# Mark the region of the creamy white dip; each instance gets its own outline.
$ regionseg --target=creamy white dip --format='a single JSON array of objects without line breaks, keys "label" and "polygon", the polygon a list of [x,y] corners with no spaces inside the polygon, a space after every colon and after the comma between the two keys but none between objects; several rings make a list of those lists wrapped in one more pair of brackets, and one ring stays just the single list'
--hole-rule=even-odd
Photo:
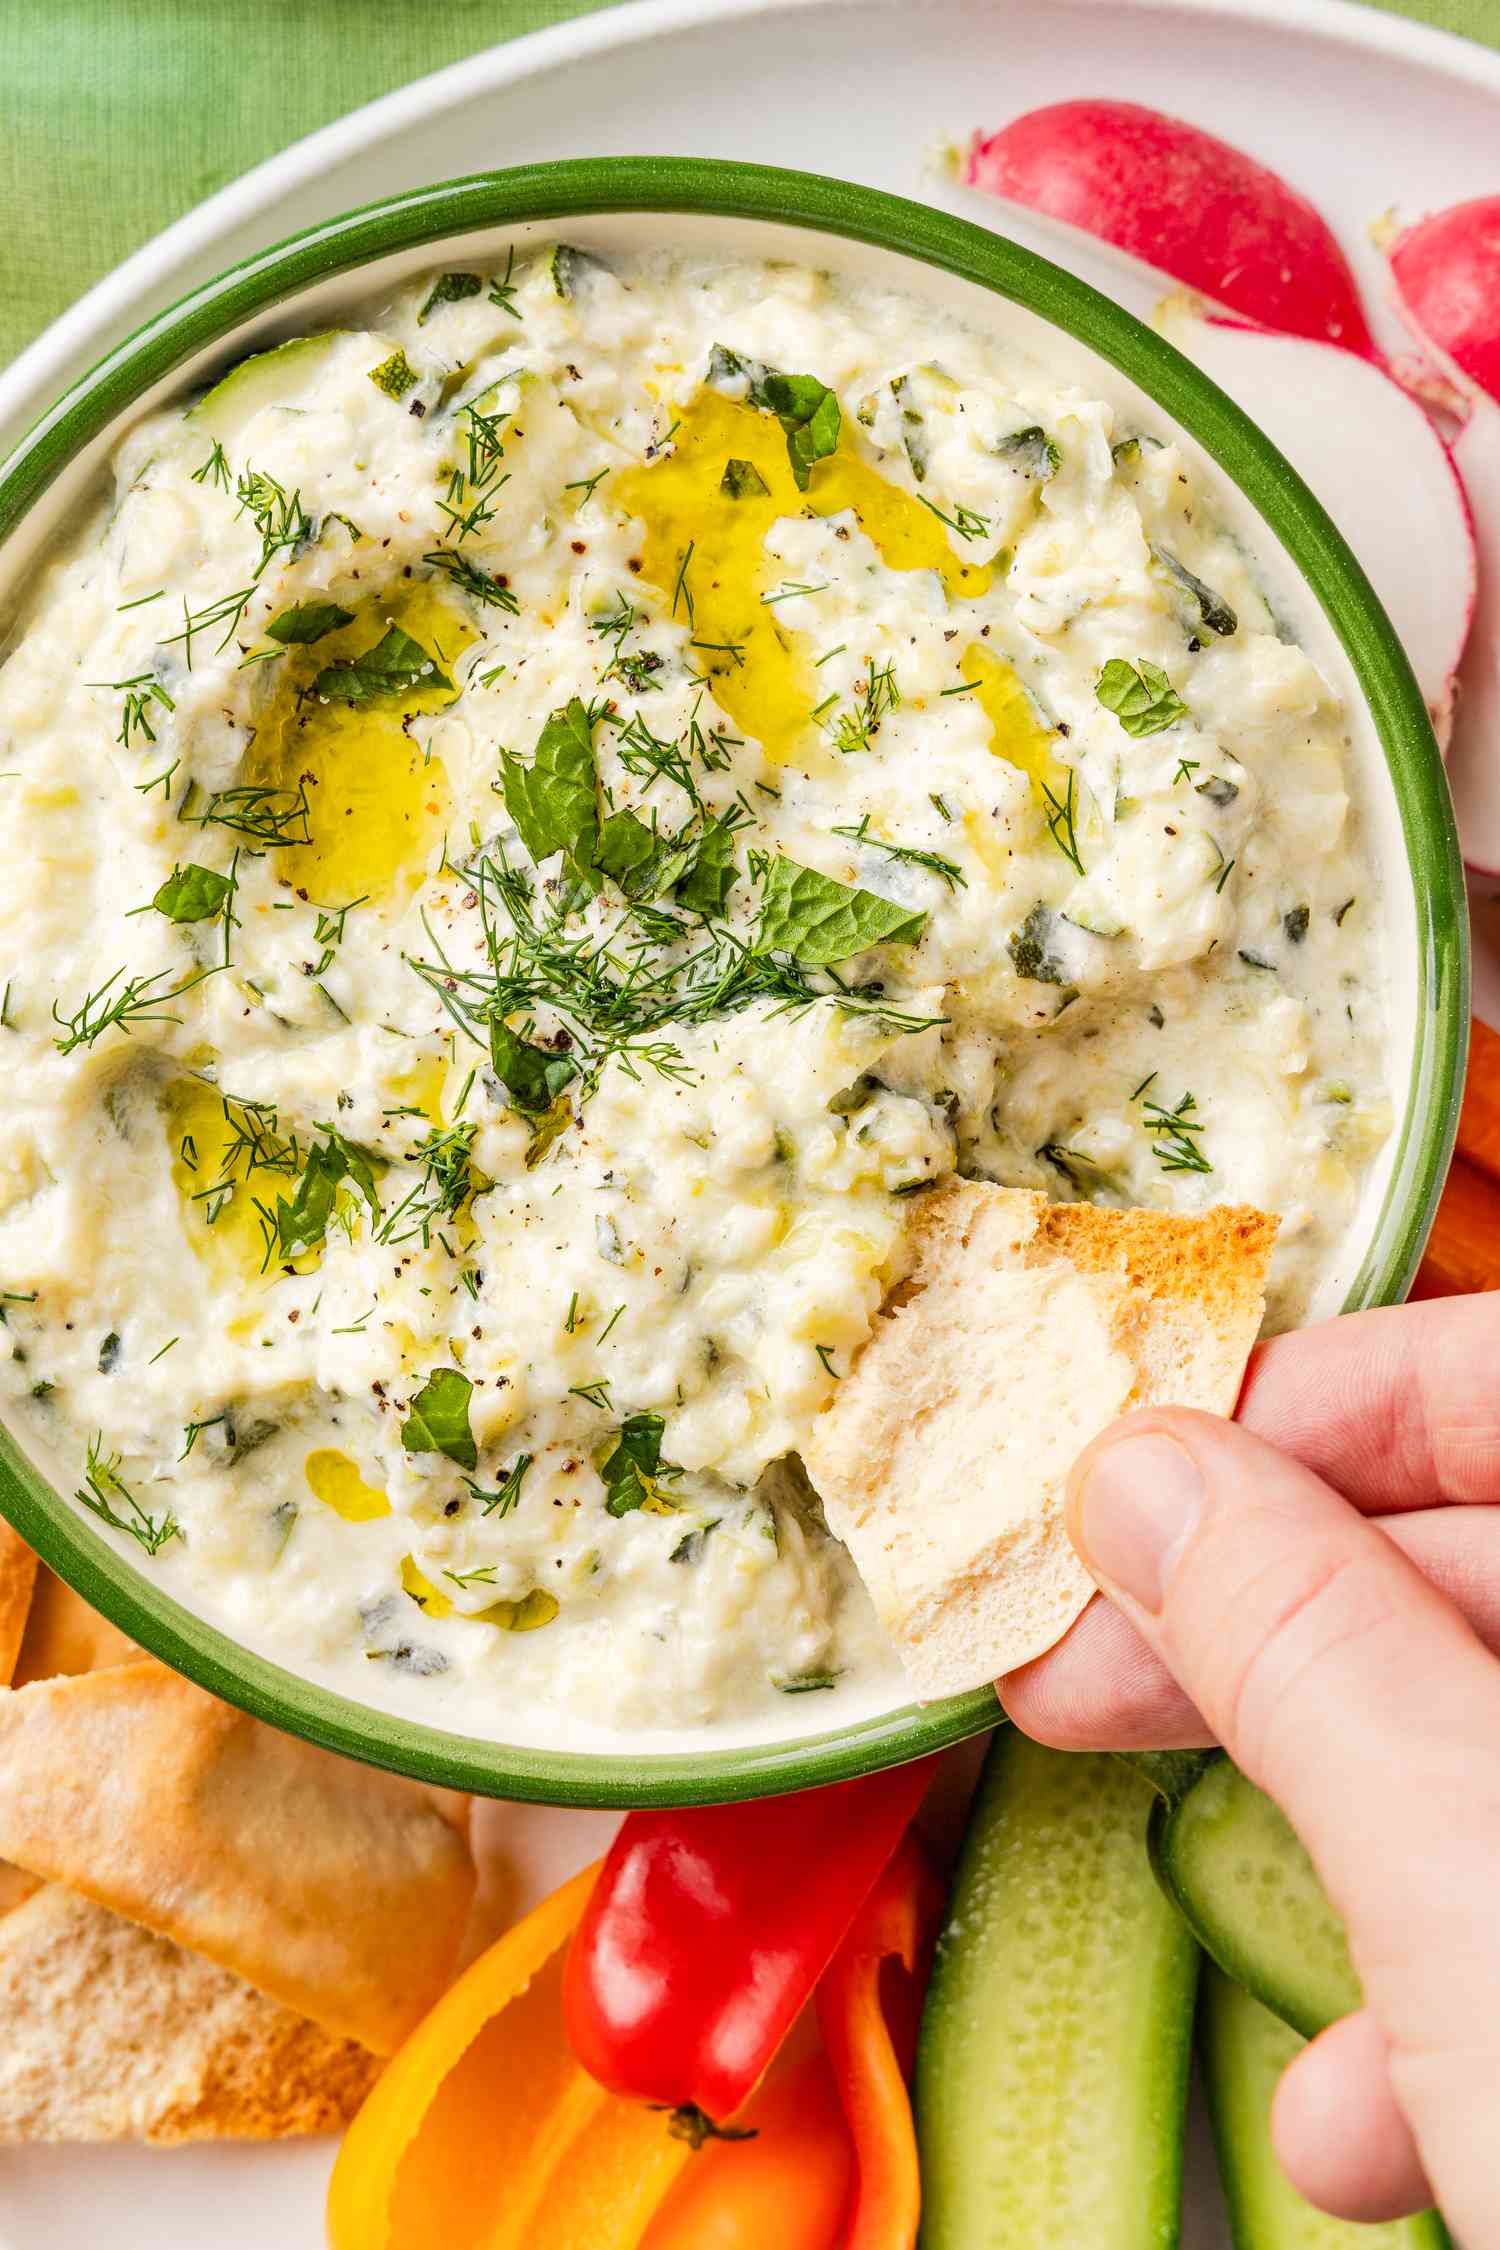
[{"label": "creamy white dip", "polygon": [[1273,1317],[1290,1322],[1338,1254],[1389,1115],[1376,902],[1347,788],[1345,716],[1173,443],[943,315],[802,269],[645,258],[609,269],[566,248],[491,273],[430,276],[355,328],[294,341],[127,434],[97,510],[39,576],[0,677],[3,1397],[10,1417],[165,1585],[248,1641],[359,1696],[483,1733],[760,1723],[791,1693],[814,1693],[826,1722],[898,1685],[894,1661],[794,1459],[900,1273],[909,1200],[958,1169],[1057,1195],[1188,1210],[1243,1199],[1283,1214]]}]

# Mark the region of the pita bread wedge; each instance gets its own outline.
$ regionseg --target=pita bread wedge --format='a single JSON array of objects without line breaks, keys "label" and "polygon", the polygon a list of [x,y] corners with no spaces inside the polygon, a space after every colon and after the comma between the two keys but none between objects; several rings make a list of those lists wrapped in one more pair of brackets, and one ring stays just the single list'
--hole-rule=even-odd
[{"label": "pita bread wedge", "polygon": [[975,1688],[1043,1653],[1079,1615],[1096,1589],[1068,1540],[1062,1513],[1067,1473],[1085,1445],[1119,1414],[1149,1404],[1174,1404],[1231,1414],[1264,1310],[1264,1281],[1278,1222],[1253,1209],[1220,1207],[1199,1217],[1052,1204],[1033,1194],[958,1180],[928,1196],[913,1214],[914,1265],[803,1451],[832,1530],[846,1543],[916,1690],[924,1699]]},{"label": "pita bread wedge", "polygon": [[274,2138],[329,2131],[346,2123],[378,2073],[378,2059],[351,2041],[336,2040],[227,1972],[54,1884],[0,1922],[0,2143],[141,2139],[158,2144],[221,2138]]},{"label": "pita bread wedge", "polygon": [[34,1581],[39,1567],[37,1558],[17,1532],[0,1518],[0,1684],[9,1683],[14,1674],[32,1601]]},{"label": "pita bread wedge", "polygon": [[462,1802],[332,1755],[262,1725],[145,1658],[75,1677],[50,1679],[0,1693],[0,1855],[202,1955],[338,2038],[352,2038],[378,2053],[391,2052],[445,1988],[454,1968],[475,1882]]},{"label": "pita bread wedge", "polygon": [[9,1681],[17,1688],[41,1679],[84,1674],[139,1658],[143,1652],[122,1632],[93,1609],[46,1565],[38,1564],[17,1660]]}]

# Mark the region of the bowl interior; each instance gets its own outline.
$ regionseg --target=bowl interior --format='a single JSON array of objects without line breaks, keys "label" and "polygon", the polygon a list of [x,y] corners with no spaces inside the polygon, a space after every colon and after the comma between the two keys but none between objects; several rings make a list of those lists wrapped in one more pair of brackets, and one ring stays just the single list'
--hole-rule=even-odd
[{"label": "bowl interior", "polygon": [[[144,412],[211,379],[249,351],[347,319],[355,308],[434,264],[485,264],[557,234],[604,255],[668,243],[692,255],[793,260],[884,285],[1030,351],[1059,376],[1112,400],[1136,427],[1175,434],[1263,571],[1274,606],[1342,697],[1350,719],[1350,769],[1383,896],[1392,1085],[1403,1116],[1368,1178],[1346,1268],[1326,1275],[1314,1314],[1398,1298],[1414,1269],[1450,1151],[1467,1013],[1465,928],[1456,841],[1436,747],[1411,671],[1359,567],[1299,478],[1240,412],[1169,346],[1086,285],[1012,243],[966,223],[873,191],[742,165],[643,159],[554,165],[445,185],[330,222],[209,284],[117,349],[40,423],[0,472],[0,617],[14,608],[40,555],[89,492],[125,426]],[[346,1753],[483,1793],[592,1804],[726,1798],[812,1784],[933,1750],[994,1723],[998,1708],[988,1690],[925,1707],[846,1704],[837,1730],[744,1724],[715,1729],[710,1748],[690,1732],[660,1734],[640,1753],[603,1728],[567,1751],[550,1746],[546,1729],[503,1742],[440,1730],[399,1709],[367,1707],[273,1663],[175,1602],[49,1483],[49,1467],[0,1430],[0,1508],[57,1570],[134,1638],[229,1701]]]}]

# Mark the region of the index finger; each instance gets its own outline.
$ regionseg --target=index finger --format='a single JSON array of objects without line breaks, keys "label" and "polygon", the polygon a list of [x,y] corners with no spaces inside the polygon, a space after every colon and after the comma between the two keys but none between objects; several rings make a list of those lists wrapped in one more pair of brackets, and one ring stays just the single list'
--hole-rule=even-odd
[{"label": "index finger", "polygon": [[1236,1417],[1240,1424],[1294,1457],[1367,1514],[1392,1513],[1444,1503],[1500,1503],[1500,1291],[1342,1316],[1326,1324],[1273,1339],[1253,1355]]}]

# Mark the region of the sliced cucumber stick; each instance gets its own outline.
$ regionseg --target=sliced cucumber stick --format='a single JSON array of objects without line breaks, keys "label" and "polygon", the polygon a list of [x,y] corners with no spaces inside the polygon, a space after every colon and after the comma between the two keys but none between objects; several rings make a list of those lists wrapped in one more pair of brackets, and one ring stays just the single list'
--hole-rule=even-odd
[{"label": "sliced cucumber stick", "polygon": [[1182,1919],[1153,1879],[1144,1844],[1152,1793],[1142,1778],[1111,1757],[1051,1752],[1007,1726],[995,1738],[978,1791],[926,2005],[915,2077],[923,2191],[922,2250],[1169,2250],[1178,2241],[1184,2108],[1198,1953]]},{"label": "sliced cucumber stick", "polygon": [[1208,1762],[1174,1803],[1168,1796],[1154,1808],[1150,1828],[1151,1857],[1162,1883],[1218,1965],[1306,2038],[1361,2005],[1360,1987],[1348,1953],[1343,1923],[1326,1895],[1302,1845],[1279,1809],[1225,1757]]},{"label": "sliced cucumber stick", "polygon": [[1209,1962],[1205,1964],[1200,2007],[1200,2055],[1235,2250],[1450,2250],[1447,2233],[1435,2212],[1385,2224],[1351,2224],[1316,2211],[1288,2183],[1273,2153],[1269,2121],[1273,2093],[1280,2074],[1304,2043],[1299,2035]]}]

